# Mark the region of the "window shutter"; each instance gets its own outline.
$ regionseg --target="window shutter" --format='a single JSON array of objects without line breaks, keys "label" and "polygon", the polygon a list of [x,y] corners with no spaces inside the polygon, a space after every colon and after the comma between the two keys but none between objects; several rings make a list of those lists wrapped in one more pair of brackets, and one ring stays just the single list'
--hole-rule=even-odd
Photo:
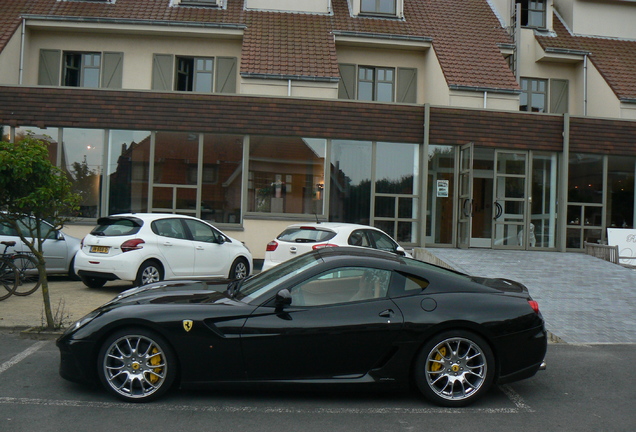
[{"label": "window shutter", "polygon": [[152,84],[152,90],[169,91],[173,90],[172,80],[173,74],[173,56],[164,54],[153,54],[153,61]]},{"label": "window shutter", "polygon": [[417,69],[409,68],[398,68],[397,75],[397,94],[396,101],[400,103],[417,103]]},{"label": "window shutter", "polygon": [[53,86],[60,86],[60,74],[61,54],[61,50],[53,50],[41,49],[40,53],[38,79],[38,85]]},{"label": "window shutter", "polygon": [[236,71],[237,67],[237,57],[217,57],[217,67],[216,82],[215,84],[217,93],[236,93],[236,87],[237,75]]},{"label": "window shutter", "polygon": [[348,64],[339,64],[340,78],[338,89],[338,99],[355,99],[356,97],[355,93],[356,83],[356,65]]},{"label": "window shutter", "polygon": [[103,55],[102,82],[102,88],[120,89],[122,88],[123,62],[123,53],[119,52],[104,52]]},{"label": "window shutter", "polygon": [[569,80],[551,79],[550,82],[550,113],[567,113],[569,109],[568,103],[569,95]]}]

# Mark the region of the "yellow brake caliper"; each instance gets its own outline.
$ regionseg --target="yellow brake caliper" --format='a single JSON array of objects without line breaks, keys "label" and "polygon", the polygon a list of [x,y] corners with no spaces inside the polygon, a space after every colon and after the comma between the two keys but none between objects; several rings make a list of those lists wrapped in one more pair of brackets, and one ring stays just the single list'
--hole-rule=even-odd
[{"label": "yellow brake caliper", "polygon": [[431,361],[430,364],[430,371],[433,372],[437,372],[444,368],[443,367],[441,363],[437,362],[440,361],[447,353],[447,349],[446,347],[442,347],[436,355],[434,359],[436,362]]},{"label": "yellow brake caliper", "polygon": [[[153,355],[158,353],[159,352],[157,348],[155,347],[152,351],[153,356],[150,360],[150,364],[153,366],[157,366],[161,364],[162,360],[161,359],[161,355]],[[155,375],[150,375],[149,379],[152,384],[156,383],[159,379],[159,376]],[[160,374],[162,370],[163,369],[159,367],[154,369],[155,374]]]}]

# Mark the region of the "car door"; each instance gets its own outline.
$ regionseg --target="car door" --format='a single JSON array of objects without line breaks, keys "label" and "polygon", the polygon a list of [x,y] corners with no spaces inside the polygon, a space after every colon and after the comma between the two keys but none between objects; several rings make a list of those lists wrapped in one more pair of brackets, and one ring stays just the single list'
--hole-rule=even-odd
[{"label": "car door", "polygon": [[[47,270],[49,272],[67,272],[69,263],[68,258],[68,247],[63,235],[62,235],[47,223],[42,221],[40,224],[40,232],[44,239],[42,247]],[[35,233],[36,221],[30,218],[24,218],[18,222],[21,226],[22,233],[29,233],[33,227]],[[15,251],[30,252],[29,248],[20,238],[15,231],[12,233],[16,236],[11,240],[16,241]],[[32,241],[32,238],[27,236],[27,241]]]},{"label": "car door", "polygon": [[194,245],[191,239],[189,239],[184,226],[179,218],[168,218],[156,220],[152,222],[152,230],[157,236],[157,247],[171,271],[175,276],[192,276],[194,269]]},{"label": "car door", "polygon": [[380,363],[392,351],[393,343],[404,325],[401,312],[386,294],[392,272],[385,270],[361,268],[337,268],[313,277],[291,288],[292,304],[278,311],[271,302],[259,307],[247,320],[242,331],[242,342],[247,374],[250,380],[319,379],[361,377]]},{"label": "car door", "polygon": [[231,251],[229,246],[225,241],[225,237],[219,232],[209,225],[200,221],[189,219],[183,219],[192,235],[194,250],[194,266],[193,275],[198,276],[223,277],[228,277],[231,256],[230,255]]}]

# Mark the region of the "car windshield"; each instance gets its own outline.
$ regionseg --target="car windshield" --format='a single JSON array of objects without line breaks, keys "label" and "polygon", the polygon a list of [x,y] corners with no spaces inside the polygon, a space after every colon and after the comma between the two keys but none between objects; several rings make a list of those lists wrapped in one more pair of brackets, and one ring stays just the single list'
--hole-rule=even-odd
[{"label": "car windshield", "polygon": [[245,281],[240,288],[240,294],[243,296],[242,301],[249,302],[265,293],[275,286],[280,284],[301,272],[319,264],[322,260],[317,254],[305,254],[276,266],[271,269],[261,273]]},{"label": "car windshield", "polygon": [[329,230],[319,229],[312,227],[291,227],[286,229],[276,238],[279,240],[289,242],[305,243],[320,242],[327,241],[334,237],[336,233]]}]

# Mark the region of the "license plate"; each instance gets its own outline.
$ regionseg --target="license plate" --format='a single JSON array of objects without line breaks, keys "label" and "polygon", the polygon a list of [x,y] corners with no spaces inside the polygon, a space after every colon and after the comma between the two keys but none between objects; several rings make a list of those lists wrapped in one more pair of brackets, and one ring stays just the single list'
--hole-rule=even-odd
[{"label": "license plate", "polygon": [[90,251],[92,253],[103,253],[105,254],[109,252],[110,247],[104,246],[91,246]]}]

